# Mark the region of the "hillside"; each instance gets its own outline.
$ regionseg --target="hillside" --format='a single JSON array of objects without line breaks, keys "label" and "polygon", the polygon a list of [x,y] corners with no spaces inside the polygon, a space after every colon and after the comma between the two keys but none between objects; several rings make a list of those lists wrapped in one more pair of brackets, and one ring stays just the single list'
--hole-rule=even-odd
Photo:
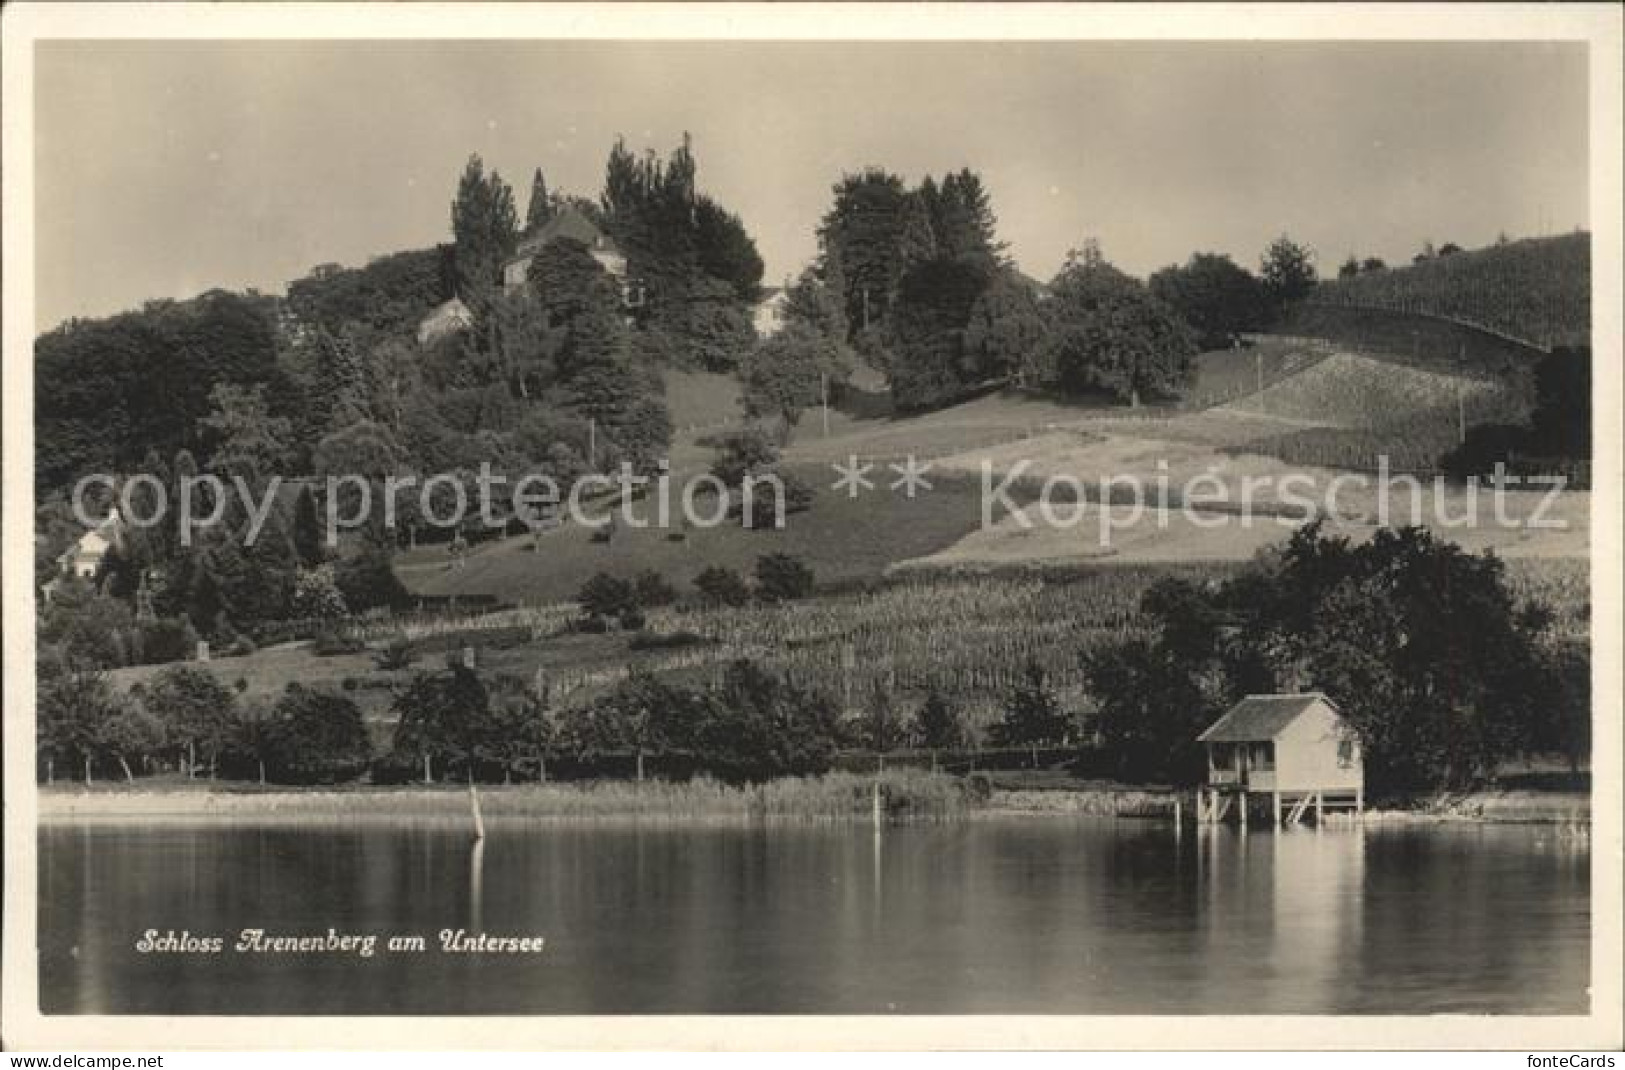
[{"label": "hillside", "polygon": [[[528,536],[493,541],[477,547],[454,569],[443,546],[427,546],[398,555],[394,571],[413,594],[438,597],[484,595],[506,602],[533,605],[572,601],[585,580],[600,571],[627,578],[650,569],[660,574],[682,594],[691,594],[694,577],[713,565],[748,574],[760,555],[783,552],[805,560],[822,584],[878,580],[894,562],[933,553],[975,530],[980,517],[978,489],[973,478],[933,480],[934,489],[911,500],[886,488],[892,476],[882,465],[872,476],[876,488],[857,499],[829,488],[834,476],[826,464],[791,468],[815,490],[813,508],[789,516],[784,530],[749,530],[732,521],[712,528],[690,528],[679,542],[666,530],[621,525],[609,542],[596,542],[585,527],[565,526],[542,536],[539,551]],[[652,507],[638,506],[638,515],[647,515]],[[702,499],[701,513],[711,507]]]},{"label": "hillside", "polygon": [[1310,305],[1375,309],[1436,317],[1474,325],[1545,350],[1560,345],[1585,345],[1590,338],[1590,234],[1579,233],[1558,237],[1521,240],[1323,283],[1316,289]]}]

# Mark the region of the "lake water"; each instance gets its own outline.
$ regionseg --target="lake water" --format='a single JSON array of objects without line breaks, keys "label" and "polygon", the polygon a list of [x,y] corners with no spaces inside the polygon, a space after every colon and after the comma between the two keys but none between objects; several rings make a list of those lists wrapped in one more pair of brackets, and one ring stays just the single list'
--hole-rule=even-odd
[{"label": "lake water", "polygon": [[[482,849],[472,848],[466,830],[380,824],[284,827],[128,823],[44,826],[39,834],[41,1001],[44,1013],[160,1014],[955,1013],[1278,1013],[1585,1012],[1589,974],[1589,852],[1542,828],[1464,826],[1270,831],[1184,830],[1148,822],[1003,817],[885,829],[852,826],[493,822]],[[379,934],[375,954],[233,951],[244,928],[284,937],[328,933]],[[546,939],[542,953],[444,953],[437,935],[443,930]],[[135,947],[147,929],[221,940],[221,953],[139,953]],[[388,935],[423,935],[426,951],[385,951]]]}]

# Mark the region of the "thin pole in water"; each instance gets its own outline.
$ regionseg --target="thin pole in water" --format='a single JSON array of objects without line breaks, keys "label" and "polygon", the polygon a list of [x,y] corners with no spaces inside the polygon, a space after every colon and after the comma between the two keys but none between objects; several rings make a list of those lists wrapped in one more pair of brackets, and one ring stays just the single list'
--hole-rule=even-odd
[{"label": "thin pole in water", "polygon": [[474,830],[474,838],[476,842],[483,841],[485,837],[485,831],[476,787],[472,778],[472,768],[468,775],[468,785]]}]

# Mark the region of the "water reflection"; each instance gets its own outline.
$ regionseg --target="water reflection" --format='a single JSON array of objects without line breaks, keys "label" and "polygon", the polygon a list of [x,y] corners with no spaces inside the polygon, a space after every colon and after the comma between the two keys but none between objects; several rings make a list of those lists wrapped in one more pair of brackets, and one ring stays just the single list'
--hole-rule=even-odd
[{"label": "water reflection", "polygon": [[[540,826],[492,819],[486,838],[470,845],[466,829],[392,826],[278,828],[59,826],[41,832],[41,1000],[47,1013],[1244,1013],[1574,1012],[1585,1008],[1589,851],[1522,828],[1187,830],[1136,822],[1006,819],[898,827],[596,825]],[[248,926],[290,936],[328,929],[426,937],[428,952],[377,956],[137,954],[133,946],[145,929],[231,937]],[[437,952],[437,932],[464,927],[501,936],[545,936],[543,955],[448,955]]]},{"label": "water reflection", "polygon": [[481,910],[485,840],[483,836],[472,842],[470,849],[469,878],[470,900],[469,925],[470,931],[479,931],[481,927]]}]

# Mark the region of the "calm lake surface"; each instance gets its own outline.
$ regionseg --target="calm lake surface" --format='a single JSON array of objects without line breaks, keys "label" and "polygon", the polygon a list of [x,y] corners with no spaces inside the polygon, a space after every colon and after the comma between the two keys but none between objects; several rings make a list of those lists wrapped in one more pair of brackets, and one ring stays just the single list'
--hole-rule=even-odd
[{"label": "calm lake surface", "polygon": [[[44,1013],[156,1014],[957,1013],[1583,1013],[1589,976],[1589,853],[1544,828],[1467,826],[1269,831],[1185,830],[1150,822],[1004,817],[873,830],[865,826],[493,822],[482,850],[472,848],[465,828],[392,825],[55,824],[40,830],[40,988]],[[240,930],[256,927],[276,936],[324,935],[329,930],[381,936],[375,954],[234,952]],[[446,954],[437,939],[441,929],[546,938],[541,954]],[[221,954],[136,952],[147,929],[223,939]],[[388,935],[423,935],[425,952],[385,951]]]}]

